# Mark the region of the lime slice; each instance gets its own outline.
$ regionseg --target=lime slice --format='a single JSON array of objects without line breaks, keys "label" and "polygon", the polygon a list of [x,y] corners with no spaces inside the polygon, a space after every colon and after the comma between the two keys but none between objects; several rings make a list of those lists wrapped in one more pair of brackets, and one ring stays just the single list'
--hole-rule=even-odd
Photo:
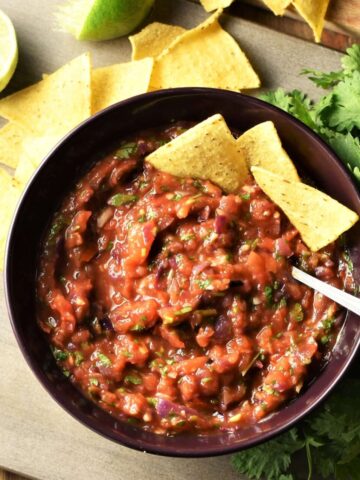
[{"label": "lime slice", "polygon": [[4,89],[13,75],[17,65],[18,59],[18,50],[15,30],[11,21],[4,12],[0,11],[0,92]]},{"label": "lime slice", "polygon": [[118,37],[129,34],[132,31],[142,22],[149,12],[155,0],[69,0],[59,8],[58,19],[61,27],[75,36],[78,40],[105,40]]}]

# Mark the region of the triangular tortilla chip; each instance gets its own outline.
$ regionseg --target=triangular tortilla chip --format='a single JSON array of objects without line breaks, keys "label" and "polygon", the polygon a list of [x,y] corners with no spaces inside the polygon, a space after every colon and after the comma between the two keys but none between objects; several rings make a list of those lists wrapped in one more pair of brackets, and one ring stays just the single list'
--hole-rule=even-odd
[{"label": "triangular tortilla chip", "polygon": [[156,168],[176,176],[206,179],[218,184],[224,190],[228,192],[234,191],[241,186],[248,175],[248,169],[234,138],[221,115],[217,114],[193,127],[149,155],[146,160]]},{"label": "triangular tortilla chip", "polygon": [[314,188],[299,182],[291,182],[260,167],[252,167],[251,170],[257,183],[267,196],[281,208],[290,221],[296,228],[299,232],[303,240],[312,251],[316,251],[324,247],[335,240],[343,233],[349,229],[357,222],[359,218],[357,214],[322,192]]},{"label": "triangular tortilla chip", "polygon": [[26,154],[22,154],[21,156],[20,154],[19,160],[14,176],[15,180],[19,182],[19,184],[26,185],[29,179],[31,178],[37,167],[33,162]]},{"label": "triangular tortilla chip", "polygon": [[261,167],[292,181],[300,181],[295,166],[283,148],[279,137],[273,122],[269,121],[257,125],[247,131],[238,138],[237,142],[243,153],[248,167],[255,166]]},{"label": "triangular tortilla chip", "polygon": [[266,6],[272,10],[275,15],[282,15],[284,14],[287,7],[291,4],[291,0],[263,0],[263,2]]},{"label": "triangular tortilla chip", "polygon": [[84,54],[65,65],[36,84],[31,86],[5,98],[0,101],[0,115],[17,123],[37,135],[50,134],[63,135],[91,115],[91,92],[90,59],[89,54]]},{"label": "triangular tortilla chip", "polygon": [[61,137],[53,136],[30,136],[23,139],[23,148],[19,155],[19,161],[15,171],[14,178],[21,184],[25,185],[33,174],[42,161],[52,149],[57,144]]},{"label": "triangular tortilla chip", "polygon": [[321,36],[324,26],[325,18],[327,10],[329,4],[329,0],[292,0],[292,3],[295,7],[299,13],[305,20],[309,25],[313,31],[315,38],[315,42],[320,42]]},{"label": "triangular tortilla chip", "polygon": [[61,137],[53,135],[46,135],[42,136],[36,136],[26,137],[23,142],[23,150],[31,161],[35,167],[39,166],[42,161],[61,139]]},{"label": "triangular tortilla chip", "polygon": [[161,54],[162,51],[166,48],[180,35],[186,31],[185,29],[179,26],[170,25],[156,22],[150,24],[138,33],[129,37],[130,42],[132,46],[132,60],[139,60],[146,57],[155,57]]},{"label": "triangular tortilla chip", "polygon": [[2,270],[3,266],[5,250],[5,246],[9,228],[15,208],[20,197],[22,188],[5,170],[0,168],[0,270]]},{"label": "triangular tortilla chip", "polygon": [[145,58],[141,60],[119,64],[112,65],[96,69],[92,71],[92,113],[95,113],[113,104],[136,95],[144,93],[148,91],[153,65],[153,58]]},{"label": "triangular tortilla chip", "polygon": [[217,20],[222,10],[220,10],[192,30],[187,31],[175,39],[168,49],[164,50],[162,54],[155,60],[151,83],[151,89],[157,89],[191,86],[220,88],[237,91],[248,88],[256,88],[260,86],[260,80],[237,43],[219,24]]},{"label": "triangular tortilla chip", "polygon": [[25,136],[29,135],[29,132],[18,124],[12,122],[8,122],[5,126],[0,129],[0,163],[8,166],[12,168],[17,168],[18,160],[23,148],[22,143]]},{"label": "triangular tortilla chip", "polygon": [[200,1],[204,8],[207,12],[211,12],[218,9],[227,7],[235,0],[200,0]]}]

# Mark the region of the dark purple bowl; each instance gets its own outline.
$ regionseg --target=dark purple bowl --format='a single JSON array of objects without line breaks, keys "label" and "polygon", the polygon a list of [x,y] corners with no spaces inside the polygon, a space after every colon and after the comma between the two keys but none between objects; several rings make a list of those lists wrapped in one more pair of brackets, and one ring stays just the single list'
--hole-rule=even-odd
[{"label": "dark purple bowl", "polygon": [[[305,126],[284,112],[259,100],[236,93],[213,89],[183,88],[150,93],[138,96],[111,107],[86,121],[69,134],[46,158],[28,185],[16,212],[7,245],[5,281],[7,305],[13,329],[20,347],[30,367],[50,395],[68,412],[86,426],[112,440],[135,449],[164,455],[196,457],[215,455],[238,451],[264,441],[292,426],[318,405],[343,376],[360,343],[359,319],[353,314],[347,313],[338,341],[327,363],[296,399],[257,425],[242,429],[235,433],[222,433],[200,436],[181,435],[174,437],[158,436],[117,420],[84,397],[60,372],[50,352],[49,346],[35,321],[35,280],[39,245],[44,231],[53,213],[60,205],[62,199],[91,164],[109,150],[109,146],[130,134],[146,128],[165,125],[174,120],[200,121],[215,113],[221,113],[232,129],[239,131],[245,130],[263,121],[272,120],[276,126],[286,149],[303,173],[313,179],[320,188],[360,214],[360,197],[349,176],[333,152]],[[355,227],[349,234],[349,245],[355,269],[355,276],[359,276],[360,262],[360,236]]]}]

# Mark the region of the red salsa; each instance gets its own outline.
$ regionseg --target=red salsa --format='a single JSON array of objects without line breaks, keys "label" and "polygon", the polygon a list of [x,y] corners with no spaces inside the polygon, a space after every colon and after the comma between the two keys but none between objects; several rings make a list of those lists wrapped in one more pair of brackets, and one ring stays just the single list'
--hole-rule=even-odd
[{"label": "red salsa", "polygon": [[294,264],[339,288],[352,287],[351,270],[339,245],[335,243],[315,253],[309,251],[294,228],[276,205],[264,194],[251,176],[238,192],[226,194],[212,182],[188,178],[178,178],[156,170],[143,160],[146,155],[184,131],[189,125],[175,124],[166,129],[146,132],[123,142],[118,150],[96,163],[64,201],[47,233],[41,250],[38,280],[38,322],[48,336],[55,358],[69,379],[95,402],[113,415],[159,434],[173,434],[184,431],[207,432],[216,429],[234,429],[260,420],[299,392],[307,376],[310,363],[320,361],[336,340],[337,328],[337,304],[292,279],[290,267]]}]

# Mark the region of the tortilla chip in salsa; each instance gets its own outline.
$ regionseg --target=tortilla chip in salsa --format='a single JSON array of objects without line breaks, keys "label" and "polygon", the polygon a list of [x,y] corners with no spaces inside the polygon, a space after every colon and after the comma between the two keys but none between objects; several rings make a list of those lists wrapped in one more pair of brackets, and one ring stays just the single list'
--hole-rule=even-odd
[{"label": "tortilla chip in salsa", "polygon": [[290,181],[263,168],[253,166],[251,171],[257,183],[268,197],[281,208],[292,224],[296,227],[305,243],[312,251],[316,251],[324,247],[335,240],[343,233],[352,227],[359,219],[358,215],[354,212],[324,193],[306,184],[299,182]]},{"label": "tortilla chip in salsa", "polygon": [[158,169],[179,177],[192,177],[210,180],[218,185],[227,192],[233,191],[240,187],[248,175],[248,170],[244,158],[221,114],[216,114],[191,128],[184,133],[147,156],[146,160]]},{"label": "tortilla chip in salsa", "polygon": [[244,133],[236,140],[243,153],[246,161],[249,167],[258,166],[292,181],[300,181],[295,167],[293,163],[282,146],[281,141],[274,125],[270,120],[257,125]]}]

